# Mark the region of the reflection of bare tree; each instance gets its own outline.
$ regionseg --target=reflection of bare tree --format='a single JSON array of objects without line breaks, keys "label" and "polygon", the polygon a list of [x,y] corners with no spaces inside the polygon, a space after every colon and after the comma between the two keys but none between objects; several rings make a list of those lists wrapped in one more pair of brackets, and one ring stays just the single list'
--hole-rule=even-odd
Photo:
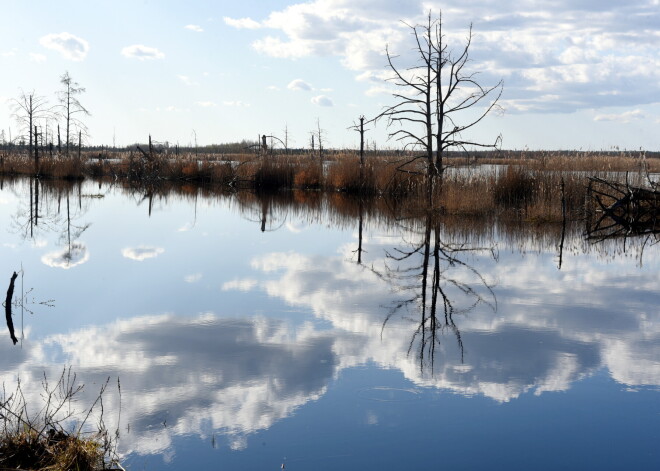
[{"label": "reflection of bare tree", "polygon": [[[259,222],[261,232],[273,232],[279,230],[285,223],[287,218],[286,209],[282,208],[281,205],[276,205],[276,199],[278,195],[266,193],[256,193],[256,199],[249,204],[244,206],[244,210],[247,214],[246,219],[255,222]],[[282,216],[276,213],[284,213]]]},{"label": "reflection of bare tree", "polygon": [[67,247],[62,251],[57,253],[49,254],[59,266],[70,266],[86,256],[86,247],[78,240],[91,224],[77,221],[86,213],[86,208],[83,204],[83,198],[80,182],[75,187],[67,184],[63,187],[57,184],[52,185],[35,178],[28,179],[29,189],[17,187],[20,202],[16,213],[12,219],[12,229],[24,239],[36,240],[40,235],[52,232],[59,233],[58,245]]},{"label": "reflection of bare tree", "polygon": [[391,284],[397,293],[413,293],[394,302],[383,323],[383,330],[393,316],[402,311],[409,313],[415,311],[413,319],[417,325],[410,342],[408,354],[417,348],[421,369],[428,363],[433,373],[436,349],[441,343],[442,335],[446,330],[452,332],[456,339],[463,361],[464,349],[460,331],[455,321],[455,315],[465,314],[483,304],[496,311],[496,299],[492,284],[472,265],[465,260],[470,256],[487,253],[489,258],[496,259],[496,252],[491,248],[477,247],[467,243],[444,242],[441,221],[437,214],[430,209],[423,220],[421,238],[418,242],[412,243],[410,248],[395,248],[386,254],[387,260],[383,273],[376,273]]},{"label": "reflection of bare tree", "polygon": [[29,178],[27,181],[29,185],[28,198],[23,199],[23,194],[20,195],[20,202],[11,223],[12,231],[18,233],[24,239],[34,240],[41,233],[54,231],[59,224],[59,219],[57,214],[49,210],[49,206],[46,201],[46,210],[43,209],[44,203],[43,199],[49,197],[41,192],[42,182],[36,178]]},{"label": "reflection of bare tree", "polygon": [[357,264],[360,265],[362,264],[363,242],[363,237],[364,215],[364,203],[362,199],[359,199],[358,208],[359,213],[358,218],[358,248],[353,252],[357,254]]},{"label": "reflection of bare tree", "polygon": [[87,251],[87,247],[78,240],[86,230],[90,227],[90,223],[79,224],[75,220],[82,215],[82,205],[79,193],[79,213],[72,212],[69,192],[66,195],[66,224],[65,229],[61,234],[59,239],[60,245],[66,245],[66,250],[61,254],[61,258],[66,266],[70,266],[85,258]]}]

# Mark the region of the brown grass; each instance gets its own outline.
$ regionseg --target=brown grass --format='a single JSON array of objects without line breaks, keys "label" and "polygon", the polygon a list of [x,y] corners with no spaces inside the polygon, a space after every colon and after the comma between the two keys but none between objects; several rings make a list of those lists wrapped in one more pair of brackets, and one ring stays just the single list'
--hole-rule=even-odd
[{"label": "brown grass", "polygon": [[[358,155],[350,152],[329,154],[323,164],[316,155],[274,155],[240,154],[212,156],[154,154],[147,156],[135,151],[108,155],[112,159],[98,159],[98,154],[83,155],[82,159],[59,157],[45,157],[41,159],[39,171],[41,177],[59,180],[74,180],[87,177],[120,179],[135,190],[147,186],[151,189],[176,188],[179,181],[207,187],[246,188],[269,190],[292,189],[316,189],[360,195],[386,195],[395,199],[415,201],[425,205],[427,183],[422,160],[406,166],[407,173],[400,168],[412,156],[368,155],[362,168]],[[562,192],[569,218],[582,217],[588,175],[609,179],[628,179],[632,184],[643,185],[648,172],[660,171],[660,159],[646,157],[644,153],[632,154],[628,153],[502,152],[477,159],[478,163],[492,163],[494,167],[467,167],[465,158],[451,157],[445,160],[449,168],[437,189],[437,204],[445,213],[480,216],[495,215],[501,218],[536,221],[558,221],[563,217]],[[34,175],[34,162],[24,154],[6,154],[0,155],[0,176]]]},{"label": "brown grass", "polygon": [[[35,414],[26,402],[20,380],[18,380],[15,391],[8,395],[4,387],[0,396],[0,469],[21,469],[47,471],[93,471],[110,467],[117,463],[113,440],[103,423],[102,397],[108,383],[102,386],[98,397],[87,411],[83,411],[77,424],[69,429],[65,428],[68,421],[74,417],[74,407],[75,397],[84,387],[76,383],[76,374],[65,368],[57,381],[53,384],[48,382],[45,373],[42,383],[43,389],[41,395],[43,403]],[[97,431],[84,432],[83,427],[94,411],[100,409]]]},{"label": "brown grass", "polygon": [[3,436],[0,440],[0,462],[3,468],[36,470],[63,471],[73,470],[80,471],[95,471],[104,468],[104,450],[100,443],[90,438],[84,438],[63,434],[39,435],[36,431],[29,429],[12,434]]}]

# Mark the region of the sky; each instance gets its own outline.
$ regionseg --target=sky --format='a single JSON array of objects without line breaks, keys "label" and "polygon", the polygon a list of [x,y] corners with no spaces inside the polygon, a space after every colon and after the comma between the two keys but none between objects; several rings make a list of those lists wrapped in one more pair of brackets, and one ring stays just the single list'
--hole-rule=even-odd
[{"label": "sky", "polygon": [[[386,46],[402,69],[416,62],[409,25],[421,24],[430,10],[435,16],[441,11],[445,38],[452,51],[461,51],[471,24],[473,32],[468,69],[484,87],[504,82],[499,111],[490,115],[465,137],[477,142],[492,143],[501,134],[503,149],[660,150],[660,0],[451,0],[432,2],[413,0],[217,1],[130,0],[100,1],[0,0],[3,21],[0,30],[0,130],[15,137],[20,131],[12,115],[11,100],[31,91],[56,106],[61,76],[66,72],[86,90],[78,98],[91,114],[84,118],[90,144],[123,145],[145,141],[150,133],[156,142],[203,145],[257,139],[262,133],[288,139],[289,147],[309,147],[310,133],[321,129],[326,148],[358,147],[360,135],[351,128],[363,114],[368,120],[396,102],[387,66]],[[387,135],[395,129],[383,121],[367,127],[366,139],[369,147],[400,147]]]}]

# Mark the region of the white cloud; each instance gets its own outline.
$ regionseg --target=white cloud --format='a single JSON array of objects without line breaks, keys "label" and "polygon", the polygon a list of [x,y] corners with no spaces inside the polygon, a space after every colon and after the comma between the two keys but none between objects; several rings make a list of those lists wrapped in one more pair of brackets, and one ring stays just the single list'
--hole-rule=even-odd
[{"label": "white cloud", "polygon": [[47,58],[46,57],[45,55],[38,53],[31,53],[30,52],[29,57],[32,62],[41,63],[45,62]]},{"label": "white cloud", "polygon": [[271,85],[266,88],[269,90],[274,91],[278,91],[280,90],[279,87],[272,85]]},{"label": "white cloud", "polygon": [[165,54],[156,48],[138,44],[124,47],[121,51],[121,53],[124,57],[141,60],[163,59],[165,56]]},{"label": "white cloud", "polygon": [[258,40],[252,43],[253,48],[259,52],[278,58],[292,58],[292,59],[304,57],[310,55],[313,50],[309,45],[303,42],[289,41],[291,42],[283,42],[278,38],[268,36],[263,39]]},{"label": "white cloud", "polygon": [[624,123],[628,123],[634,120],[642,119],[647,116],[639,109],[634,110],[625,112],[617,114],[599,114],[594,117],[594,121],[618,121]]},{"label": "white cloud", "polygon": [[254,279],[238,279],[226,282],[222,285],[222,291],[230,291],[235,290],[242,291],[247,292],[245,291],[250,291],[257,286],[258,282]]},{"label": "white cloud", "polygon": [[67,32],[64,32],[56,34],[49,34],[40,38],[40,44],[45,48],[57,51],[66,59],[74,61],[81,61],[85,59],[90,49],[89,43],[85,40]]},{"label": "white cloud", "polygon": [[223,101],[223,105],[225,106],[232,107],[249,107],[252,106],[248,103],[247,103],[240,101]]},{"label": "white cloud", "polygon": [[191,274],[184,277],[184,281],[188,283],[195,283],[201,280],[203,275],[200,273],[194,273],[196,274]]},{"label": "white cloud", "polygon": [[[530,9],[528,4],[507,0],[497,3],[478,1],[478,7],[458,0],[448,0],[443,6],[444,31],[449,48],[455,51],[462,48],[469,24],[474,22],[474,35],[470,50],[472,61],[467,72],[481,71],[480,84],[493,86],[503,77],[505,84],[504,104],[513,112],[566,112],[615,106],[637,106],[654,103],[660,95],[660,34],[655,26],[660,19],[660,13],[650,1],[640,0],[625,5],[612,2],[562,2],[551,8],[547,2]],[[271,57],[295,59],[311,56],[336,56],[347,69],[356,71],[358,80],[381,81],[387,61],[385,55],[386,44],[397,58],[396,63],[403,69],[414,64],[410,31],[400,20],[413,24],[422,23],[430,4],[423,0],[350,2],[346,0],[317,0],[291,5],[279,10],[272,10],[261,25],[270,32],[251,43],[254,49]],[[607,96],[602,93],[610,91],[619,93]],[[553,95],[553,100],[539,99]]]},{"label": "white cloud", "polygon": [[312,86],[308,83],[305,81],[301,79],[296,79],[292,81],[287,85],[287,89],[294,90],[312,91]]},{"label": "white cloud", "polygon": [[332,107],[334,104],[331,98],[328,97],[324,95],[319,95],[319,96],[312,97],[311,102],[316,105],[326,107]]},{"label": "white cloud", "polygon": [[203,32],[204,30],[201,26],[192,24],[188,24],[190,25],[187,25],[183,28],[196,32]]},{"label": "white cloud", "polygon": [[375,87],[371,87],[364,93],[368,96],[374,96],[382,94],[391,94],[393,90],[385,86],[373,86]]},{"label": "white cloud", "polygon": [[240,29],[256,29],[261,28],[261,24],[250,18],[245,18],[235,19],[227,17],[222,18],[226,24],[235,28]]},{"label": "white cloud", "polygon": [[133,248],[129,247],[122,249],[121,254],[126,258],[138,261],[142,261],[150,258],[154,258],[161,254],[165,251],[164,249],[159,247],[143,246]]}]

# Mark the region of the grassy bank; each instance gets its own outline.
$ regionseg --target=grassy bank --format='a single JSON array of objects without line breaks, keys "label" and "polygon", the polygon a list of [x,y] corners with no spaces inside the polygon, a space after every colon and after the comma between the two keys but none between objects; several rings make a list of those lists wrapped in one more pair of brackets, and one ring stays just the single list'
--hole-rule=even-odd
[{"label": "grassy bank", "polygon": [[[14,391],[9,394],[4,389],[0,397],[0,469],[15,469],[59,471],[94,471],[104,469],[121,469],[115,450],[114,438],[104,426],[102,398],[108,383],[102,386],[96,400],[85,410],[76,411],[74,404],[83,389],[70,369],[64,369],[59,379],[50,384],[45,375],[42,381],[41,404],[28,403],[19,379]],[[91,422],[93,417],[97,425],[86,427],[87,422]]]}]

